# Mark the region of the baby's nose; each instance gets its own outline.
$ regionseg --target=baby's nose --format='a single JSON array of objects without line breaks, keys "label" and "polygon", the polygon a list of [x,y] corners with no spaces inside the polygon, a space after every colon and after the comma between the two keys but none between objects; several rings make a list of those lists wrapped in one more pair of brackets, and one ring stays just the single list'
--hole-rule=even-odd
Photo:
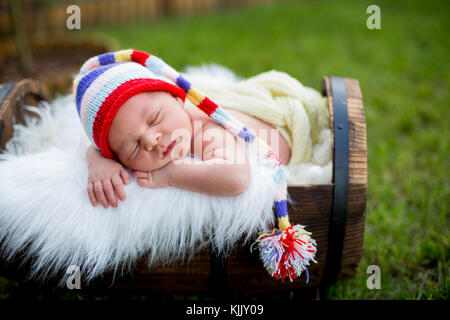
[{"label": "baby's nose", "polygon": [[160,133],[154,134],[156,133],[148,133],[146,136],[145,144],[145,148],[147,151],[151,151],[159,142],[161,138],[162,134]]}]

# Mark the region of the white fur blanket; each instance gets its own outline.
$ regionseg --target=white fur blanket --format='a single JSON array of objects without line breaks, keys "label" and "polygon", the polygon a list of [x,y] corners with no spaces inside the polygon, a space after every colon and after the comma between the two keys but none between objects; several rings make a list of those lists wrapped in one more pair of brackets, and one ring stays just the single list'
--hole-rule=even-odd
[{"label": "white fur blanket", "polygon": [[[84,157],[89,143],[81,128],[73,101],[70,95],[55,100],[52,104],[39,108],[31,108],[41,116],[27,120],[27,126],[15,125],[15,135],[0,158],[0,226],[1,260],[9,260],[27,246],[27,258],[32,261],[31,278],[61,277],[61,285],[65,282],[65,271],[69,265],[79,265],[84,279],[90,280],[107,271],[118,270],[125,266],[130,267],[140,257],[147,253],[149,269],[157,262],[172,262],[186,255],[192,256],[200,248],[209,245],[227,254],[237,240],[242,239],[249,241],[254,239],[258,231],[268,229],[276,220],[272,209],[275,192],[271,170],[257,162],[253,157],[252,145],[248,147],[248,154],[251,165],[251,184],[244,193],[230,197],[216,197],[170,187],[158,189],[148,189],[139,187],[134,179],[125,188],[127,199],[116,208],[92,207],[87,196],[87,167]],[[311,163],[285,168],[289,184],[329,183],[331,179],[331,163],[321,166]],[[208,68],[187,69],[192,73],[185,76],[195,84],[195,77],[209,78],[215,81],[237,81],[237,77],[230,71],[220,66],[212,66]],[[320,150],[330,146],[328,140],[316,148]]]}]

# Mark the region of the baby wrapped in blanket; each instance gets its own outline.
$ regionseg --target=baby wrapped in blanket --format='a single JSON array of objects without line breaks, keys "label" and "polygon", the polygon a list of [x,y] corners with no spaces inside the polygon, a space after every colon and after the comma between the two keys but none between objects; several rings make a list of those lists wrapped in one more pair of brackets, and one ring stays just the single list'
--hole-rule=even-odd
[{"label": "baby wrapped in blanket", "polygon": [[[250,184],[250,169],[244,145],[252,142],[257,145],[262,159],[269,159],[274,170],[274,181],[277,187],[277,195],[275,201],[279,229],[261,233],[258,239],[264,264],[272,276],[292,279],[301,274],[310,260],[314,261],[315,242],[301,226],[290,224],[287,214],[287,186],[282,165],[311,156],[311,145],[307,143],[304,150],[295,149],[301,130],[295,129],[298,112],[293,104],[282,112],[275,113],[263,108],[255,109],[253,114],[264,111],[266,118],[276,120],[273,125],[236,109],[227,111],[203,95],[172,68],[156,57],[137,50],[125,50],[114,53],[108,53],[89,59],[82,67],[74,82],[73,91],[78,113],[85,131],[92,144],[86,155],[89,170],[88,189],[89,198],[95,207],[100,201],[106,209],[108,203],[117,208],[117,198],[125,200],[123,184],[127,184],[130,178],[124,167],[131,169],[140,186],[149,188],[174,187],[212,195],[229,196],[244,192]],[[186,97],[197,109],[183,107]],[[186,161],[185,157],[189,152],[197,161]],[[175,84],[160,79],[160,75],[172,80]],[[283,124],[283,118],[291,121]],[[294,145],[295,153],[290,149]]]}]

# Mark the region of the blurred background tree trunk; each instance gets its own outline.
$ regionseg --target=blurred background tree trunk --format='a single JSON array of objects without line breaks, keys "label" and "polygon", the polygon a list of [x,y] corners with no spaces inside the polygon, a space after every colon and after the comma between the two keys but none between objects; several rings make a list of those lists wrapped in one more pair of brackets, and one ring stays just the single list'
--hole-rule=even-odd
[{"label": "blurred background tree trunk", "polygon": [[21,0],[9,0],[9,5],[11,17],[14,25],[14,32],[21,64],[23,70],[26,75],[30,75],[33,73],[34,67],[32,56],[26,30],[23,19],[21,8]]}]

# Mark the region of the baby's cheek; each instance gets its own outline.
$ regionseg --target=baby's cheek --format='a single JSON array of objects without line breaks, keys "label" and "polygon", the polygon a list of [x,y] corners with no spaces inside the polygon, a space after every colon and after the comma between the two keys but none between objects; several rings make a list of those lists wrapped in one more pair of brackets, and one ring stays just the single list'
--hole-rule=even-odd
[{"label": "baby's cheek", "polygon": [[142,155],[139,155],[136,159],[130,160],[127,161],[125,165],[129,168],[133,170],[144,171],[150,171],[151,167],[151,163],[142,158]]}]

